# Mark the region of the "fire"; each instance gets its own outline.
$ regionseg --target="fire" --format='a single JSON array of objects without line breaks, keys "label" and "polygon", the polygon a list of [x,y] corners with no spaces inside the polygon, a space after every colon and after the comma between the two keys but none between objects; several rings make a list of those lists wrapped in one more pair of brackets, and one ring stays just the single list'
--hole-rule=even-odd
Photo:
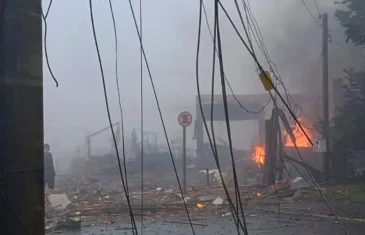
[{"label": "fire", "polygon": [[[297,122],[295,125],[292,131],[295,138],[296,145],[299,147],[309,147],[313,146],[311,144],[308,140],[306,136],[302,131]],[[289,136],[286,131],[284,131],[284,135],[286,135],[286,141],[285,146],[292,147],[294,147],[294,144]],[[313,135],[311,131],[306,128],[302,125],[303,128],[310,139],[313,139]],[[301,120],[299,119],[298,120],[301,124]]]},{"label": "fire", "polygon": [[197,203],[197,205],[196,203],[197,208],[202,209],[200,208],[205,208],[206,206],[206,204]]},{"label": "fire", "polygon": [[265,150],[264,146],[256,145],[254,147],[253,157],[251,158],[257,163],[259,167],[264,164],[265,160]]}]

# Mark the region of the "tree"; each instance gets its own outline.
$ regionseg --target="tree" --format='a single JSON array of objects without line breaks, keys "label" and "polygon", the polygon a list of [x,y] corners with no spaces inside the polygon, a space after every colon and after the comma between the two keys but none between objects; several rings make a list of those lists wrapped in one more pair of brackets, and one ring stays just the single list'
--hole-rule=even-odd
[{"label": "tree", "polygon": [[348,161],[349,151],[353,149],[356,150],[365,150],[365,121],[365,71],[357,71],[354,69],[347,69],[345,73],[344,81],[345,85],[343,86],[345,99],[342,107],[338,107],[338,113],[333,119],[331,125],[331,143],[333,147],[333,152],[338,166],[332,170],[336,173],[338,169],[339,177],[343,181],[347,179],[349,162]]},{"label": "tree", "polygon": [[336,10],[335,17],[345,29],[345,33],[347,37],[346,42],[351,42],[357,46],[365,46],[365,0],[343,0],[334,2],[343,6],[344,6],[344,9],[340,9]]}]

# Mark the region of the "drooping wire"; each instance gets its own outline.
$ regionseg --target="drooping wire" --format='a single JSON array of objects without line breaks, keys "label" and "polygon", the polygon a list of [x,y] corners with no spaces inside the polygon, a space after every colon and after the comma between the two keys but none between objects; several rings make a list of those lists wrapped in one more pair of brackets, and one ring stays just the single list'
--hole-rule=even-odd
[{"label": "drooping wire", "polygon": [[321,28],[322,26],[318,19],[316,17],[315,18],[313,14],[306,3],[305,0],[301,0],[301,1],[310,15],[314,20],[316,24],[318,24]]},{"label": "drooping wire", "polygon": [[[22,221],[17,214],[13,208],[11,204],[6,197],[2,191],[0,189],[0,196],[1,198],[4,202],[4,203],[9,209],[17,221],[28,235],[31,235],[31,232],[30,232]],[[0,201],[1,203],[1,200]]]},{"label": "drooping wire", "polygon": [[[235,94],[232,87],[229,82],[229,81],[226,76],[226,74],[224,74],[224,77],[233,97],[236,101],[239,106],[248,113],[254,114],[258,114],[262,112],[269,104],[271,102],[271,98],[268,99],[268,100],[263,107],[256,111],[249,110],[245,107],[242,104]],[[210,26],[204,2],[203,3],[203,9],[207,26],[208,30],[213,42],[215,41],[214,40],[213,34]],[[218,54],[217,49],[214,42],[214,45],[214,49],[216,54]],[[212,136],[213,138],[215,137],[213,136]],[[213,101],[212,102],[213,104]]]},{"label": "drooping wire", "polygon": [[98,59],[100,70],[102,80],[104,95],[107,114],[109,123],[116,152],[119,170],[121,179],[123,186],[124,191],[126,195],[126,198],[129,209],[129,213],[131,218],[132,224],[135,230],[135,234],[138,235],[138,231],[135,222],[133,212],[131,206],[129,195],[124,178],[120,159],[117,143],[116,138],[113,127],[109,105],[107,93],[105,80],[104,71],[101,59],[97,37],[95,27],[93,11],[92,0],[89,0],[89,6],[91,23],[94,41]]},{"label": "drooping wire", "polygon": [[307,133],[304,131],[303,127],[293,112],[276,87],[267,76],[264,69],[250,49],[247,44],[242,37],[234,23],[226,10],[222,4],[220,0],[216,0],[218,1],[220,6],[229,20],[232,26],[235,30],[240,39],[244,45],[247,51],[248,51],[255,61],[256,64],[258,65],[260,72],[264,74],[264,75],[271,84],[270,84],[273,88],[275,92],[288,110],[293,118],[300,128],[301,130],[305,135],[307,139],[313,147],[313,143],[312,141],[309,137]]},{"label": "drooping wire", "polygon": [[320,10],[319,7],[317,0],[314,0],[315,5],[318,13],[318,17],[321,18],[322,15]]},{"label": "drooping wire", "polygon": [[[129,194],[128,176],[127,171],[126,155],[125,150],[125,142],[124,123],[123,110],[121,100],[121,96],[119,82],[118,58],[118,37],[117,33],[116,24],[112,0],[109,0],[109,6],[110,8],[113,25],[114,36],[115,44],[115,75],[117,91],[118,99],[118,103],[120,112],[121,126],[122,147],[123,164],[126,189],[127,193]],[[133,235],[134,233],[134,224],[132,220],[131,221]]]},{"label": "drooping wire", "polygon": [[[348,232],[341,221],[337,215],[337,214],[320,188],[313,175],[309,169],[307,164],[306,162],[301,155],[299,150],[295,142],[295,140],[292,140],[297,151],[298,155],[301,159],[306,169],[312,178],[312,179],[320,193],[323,198],[333,214],[335,215],[336,219],[345,233],[348,234]],[[257,64],[259,68],[261,73],[265,74],[265,76],[267,76],[261,65],[251,51],[247,44],[243,39],[227,12],[220,1],[218,0],[220,6],[223,10],[225,13],[231,24],[234,28],[237,34],[240,38],[246,48],[253,58]],[[308,136],[303,128],[301,124],[296,117],[293,112],[283,98],[275,86],[270,82],[272,81],[268,78],[267,78],[274,90],[286,107],[308,140],[311,144],[313,147],[313,143]],[[277,107],[275,100],[273,100],[275,107]]]},{"label": "drooping wire", "polygon": [[144,133],[144,120],[143,89],[143,57],[142,46],[143,42],[142,13],[142,0],[140,0],[139,3],[140,9],[139,7],[140,23],[139,30],[141,39],[140,54],[140,97],[140,101],[141,125],[140,130],[141,128],[141,229],[140,227],[141,234],[143,234],[144,208],[144,140],[143,142],[144,138],[143,139]]},{"label": "drooping wire", "polygon": [[[216,39],[217,25],[217,21],[215,16],[214,19],[214,34],[212,35],[213,45],[213,50],[212,69],[211,89],[211,114],[210,119],[212,138],[214,146],[214,150],[216,153],[218,152],[217,147],[215,135],[214,126],[214,99],[215,93],[214,95],[215,81],[215,72],[216,54],[218,53],[216,49]],[[205,15],[209,31],[211,33],[209,25],[206,11],[204,1],[202,1],[202,5]],[[238,230],[239,232],[239,228],[237,228]]]},{"label": "drooping wire", "polygon": [[[202,104],[200,88],[199,77],[199,62],[201,34],[202,14],[202,10],[204,7],[205,9],[203,0],[200,0],[199,12],[198,35],[197,43],[196,66],[196,80],[198,99],[199,106],[200,112],[210,145],[211,147],[215,162],[217,166],[218,171],[229,205],[233,219],[237,229],[238,234],[240,234],[240,230],[239,226],[244,227],[239,216],[237,211],[233,204],[232,200],[227,188],[225,181],[223,177],[219,160],[217,152],[212,140],[208,127],[203,109]],[[216,16],[215,18],[215,23],[216,21]]]},{"label": "drooping wire", "polygon": [[220,71],[222,91],[223,100],[225,115],[226,126],[230,153],[232,163],[232,167],[235,187],[236,200],[236,204],[237,212],[240,208],[241,212],[242,220],[244,224],[244,228],[243,229],[245,234],[248,234],[243,208],[241,195],[237,176],[234,156],[233,152],[232,139],[231,133],[230,122],[228,108],[228,104],[226,90],[224,75],[224,71],[222,49],[220,30],[218,0],[216,0],[215,3],[215,16],[217,23],[217,45]]},{"label": "drooping wire", "polygon": [[47,10],[47,12],[45,16],[42,9],[42,16],[44,23],[44,40],[43,38],[44,44],[44,50],[46,61],[47,67],[50,73],[52,78],[58,88],[59,84],[56,78],[50,65],[48,54],[47,41],[48,30],[47,21],[47,17],[49,13],[52,3],[52,1],[51,1]]},{"label": "drooping wire", "polygon": [[[335,217],[337,221],[340,225],[345,234],[349,235],[348,231],[347,231],[342,222],[339,218],[335,210],[330,203],[317,182],[315,178],[311,172],[309,168],[307,163],[301,154],[299,150],[295,140],[293,139],[291,139],[293,143],[297,153],[305,168],[310,176],[316,187],[319,192],[320,192],[321,196],[325,201],[331,211]],[[292,138],[291,134],[290,137],[291,138]],[[288,129],[287,131],[289,131]]]},{"label": "drooping wire", "polygon": [[157,106],[160,118],[164,133],[168,148],[172,163],[181,195],[183,202],[187,215],[192,232],[195,235],[195,232],[191,219],[187,206],[185,199],[184,194],[178,174],[175,162],[171,148],[169,139],[168,137],[166,128],[161,109],[157,94],[154,83],[152,75],[147,58],[143,45],[141,35],[138,29],[138,26],[133,6],[131,0],[129,0],[130,9],[131,11],[139,41],[141,47],[142,53],[147,70],[150,80]]},{"label": "drooping wire", "polygon": [[50,2],[47,9],[46,14],[44,16],[45,19],[47,19],[49,13],[53,2],[53,0],[50,0]]}]

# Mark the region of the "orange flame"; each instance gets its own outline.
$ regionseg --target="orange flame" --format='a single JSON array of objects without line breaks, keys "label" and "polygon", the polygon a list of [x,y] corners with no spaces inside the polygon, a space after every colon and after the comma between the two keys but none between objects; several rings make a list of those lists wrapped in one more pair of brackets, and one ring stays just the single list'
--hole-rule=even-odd
[{"label": "orange flame", "polygon": [[[295,125],[292,131],[295,138],[295,142],[298,147],[310,147],[312,146],[308,140],[306,136],[301,129],[298,124],[299,123],[295,123]],[[286,141],[285,146],[292,147],[294,147],[294,143],[292,141],[290,137],[286,131],[284,131],[284,135],[286,135]],[[310,139],[313,139],[313,133],[302,125],[303,128]],[[299,117],[298,120],[301,124],[301,121]]]},{"label": "orange flame", "polygon": [[204,208],[206,207],[206,204],[197,203],[197,205],[196,203],[197,208],[201,208],[199,209]]},{"label": "orange flame", "polygon": [[265,150],[264,146],[256,145],[254,146],[254,150],[252,158],[258,165],[260,167],[264,164],[265,160]]}]

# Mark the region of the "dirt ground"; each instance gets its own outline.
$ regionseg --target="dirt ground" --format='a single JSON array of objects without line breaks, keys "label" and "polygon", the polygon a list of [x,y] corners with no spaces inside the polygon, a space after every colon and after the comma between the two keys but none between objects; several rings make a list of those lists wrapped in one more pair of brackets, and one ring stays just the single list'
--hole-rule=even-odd
[{"label": "dirt ground", "polygon": [[[339,234],[345,234],[326,203],[319,195],[318,190],[314,187],[303,186],[299,189],[292,190],[290,185],[291,181],[280,182],[274,187],[265,188],[259,185],[241,185],[241,196],[248,228],[250,234]],[[88,177],[68,177],[58,181],[59,188],[46,194],[46,198],[50,195],[65,195],[69,201],[65,209],[53,208],[46,199],[46,217],[48,234],[81,234],[109,235],[120,234],[132,234],[126,197],[118,181],[110,180],[106,181]],[[169,184],[165,187],[151,183],[144,189],[144,234],[192,234],[190,226],[186,224],[188,220],[180,192],[176,186]],[[197,234],[237,234],[223,188],[214,183],[211,187],[190,187],[185,195],[185,200]],[[347,230],[353,235],[364,234],[365,226],[365,200],[362,200],[365,192],[364,185],[321,187],[323,191]],[[141,192],[138,184],[130,184],[130,200],[136,220],[137,226],[140,227],[141,210]],[[79,218],[80,222],[76,225],[58,226],[64,219]],[[229,194],[234,195],[233,186],[229,185]],[[75,231],[72,227],[79,227]]]}]

